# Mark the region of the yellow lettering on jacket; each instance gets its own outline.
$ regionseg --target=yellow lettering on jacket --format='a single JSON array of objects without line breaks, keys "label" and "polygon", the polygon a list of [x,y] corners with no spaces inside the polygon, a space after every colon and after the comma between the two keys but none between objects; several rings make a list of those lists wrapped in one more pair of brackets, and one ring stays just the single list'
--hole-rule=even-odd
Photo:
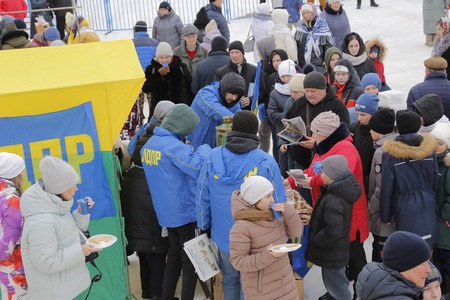
[{"label": "yellow lettering on jacket", "polygon": [[158,165],[158,162],[161,158],[161,152],[159,151],[148,149],[144,149],[144,150],[142,158],[142,163],[144,163],[151,166],[156,165]]},{"label": "yellow lettering on jacket", "polygon": [[258,169],[256,166],[246,174],[244,178],[244,182],[248,177],[252,176],[257,175],[258,171]]}]

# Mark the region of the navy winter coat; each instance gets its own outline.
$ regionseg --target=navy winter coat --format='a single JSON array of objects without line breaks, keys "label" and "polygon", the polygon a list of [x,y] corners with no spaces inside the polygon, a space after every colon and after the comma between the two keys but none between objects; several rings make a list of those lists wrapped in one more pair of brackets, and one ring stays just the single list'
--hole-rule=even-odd
[{"label": "navy winter coat", "polygon": [[217,27],[222,35],[227,41],[228,45],[230,42],[230,34],[227,22],[223,14],[222,13],[222,8],[216,6],[211,3],[210,3],[205,6],[205,10],[209,19],[211,20],[213,19],[216,21]]}]

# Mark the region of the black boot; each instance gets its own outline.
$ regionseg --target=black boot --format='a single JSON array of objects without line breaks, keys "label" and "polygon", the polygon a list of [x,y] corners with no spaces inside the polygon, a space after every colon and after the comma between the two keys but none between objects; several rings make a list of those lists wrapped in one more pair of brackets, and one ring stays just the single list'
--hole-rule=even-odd
[{"label": "black boot", "polygon": [[360,9],[361,7],[361,0],[357,0],[357,7],[355,8]]},{"label": "black boot", "polygon": [[378,7],[379,5],[374,1],[376,0],[371,0],[371,2],[370,6],[374,7]]}]

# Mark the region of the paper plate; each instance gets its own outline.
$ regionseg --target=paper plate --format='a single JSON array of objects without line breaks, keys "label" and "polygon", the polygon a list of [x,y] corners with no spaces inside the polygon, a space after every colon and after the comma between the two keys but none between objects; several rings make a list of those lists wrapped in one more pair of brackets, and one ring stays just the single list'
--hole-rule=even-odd
[{"label": "paper plate", "polygon": [[294,244],[290,243],[292,244],[281,244],[273,246],[269,249],[273,252],[279,253],[290,252],[294,251],[300,248],[301,246],[301,244]]},{"label": "paper plate", "polygon": [[[117,240],[118,239],[114,236],[109,234],[96,234],[98,235],[91,236],[86,242],[86,244],[90,245],[96,248],[106,248],[114,244]],[[103,241],[98,243],[94,242],[96,238],[97,239],[100,238],[105,238],[107,237],[111,238],[109,240],[105,242]]]}]

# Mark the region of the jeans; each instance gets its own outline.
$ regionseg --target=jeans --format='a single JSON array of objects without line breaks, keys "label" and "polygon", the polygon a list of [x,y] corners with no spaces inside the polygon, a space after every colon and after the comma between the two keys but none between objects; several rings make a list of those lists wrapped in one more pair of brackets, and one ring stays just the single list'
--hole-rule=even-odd
[{"label": "jeans", "polygon": [[232,265],[230,261],[230,254],[222,251],[219,248],[219,265],[222,275],[222,288],[225,300],[244,300],[243,290],[241,283],[240,272],[235,269]]},{"label": "jeans", "polygon": [[353,298],[349,289],[349,282],[345,274],[345,267],[337,269],[334,268],[322,267],[322,277],[325,287],[328,292],[334,299],[343,300],[349,300]]}]

